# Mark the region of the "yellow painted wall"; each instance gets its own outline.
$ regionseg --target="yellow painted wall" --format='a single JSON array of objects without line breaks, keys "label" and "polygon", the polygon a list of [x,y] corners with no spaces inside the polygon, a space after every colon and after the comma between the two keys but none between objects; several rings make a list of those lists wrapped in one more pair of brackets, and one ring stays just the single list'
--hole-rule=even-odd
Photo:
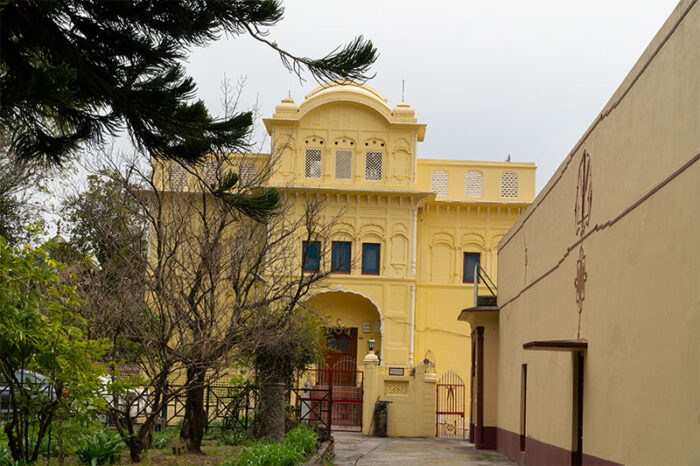
[{"label": "yellow painted wall", "polygon": [[[518,434],[519,428],[520,373],[523,362],[528,364],[527,432],[531,438],[568,450],[572,450],[572,356],[567,353],[522,351],[525,341],[586,338],[583,454],[623,464],[700,464],[700,266],[700,31],[700,6],[689,0],[682,0],[596,120],[527,211],[500,243],[499,264],[500,333],[499,338],[498,427]],[[576,231],[576,204],[579,169],[584,152],[590,154],[592,197],[590,221],[583,238]],[[580,320],[574,284],[583,254],[585,258],[585,293]]]},{"label": "yellow painted wall", "polygon": [[[438,378],[449,370],[455,370],[463,379],[469,394],[469,324],[455,321],[460,310],[473,301],[473,285],[462,282],[463,252],[480,252],[482,265],[493,280],[497,280],[496,248],[499,241],[534,197],[535,165],[527,163],[458,161],[417,158],[417,144],[424,139],[426,126],[418,122],[411,107],[403,102],[392,109],[381,95],[366,86],[343,84],[323,86],[311,92],[299,106],[291,99],[284,99],[271,118],[263,120],[271,137],[272,154],[233,154],[226,160],[227,168],[256,175],[244,187],[258,183],[278,187],[285,199],[293,203],[292,215],[301,215],[308,196],[324,201],[322,220],[327,221],[339,217],[330,239],[351,242],[354,263],[351,274],[335,274],[306,302],[328,317],[329,326],[334,326],[339,318],[344,326],[359,328],[357,360],[362,362],[370,336],[376,340],[382,368],[389,366],[412,368],[422,362],[428,350],[434,354]],[[380,275],[363,275],[360,268],[362,245],[366,242],[381,244]],[[155,176],[176,191],[191,190],[193,174],[172,175],[182,169],[165,164]],[[381,179],[367,179],[367,152],[381,154]],[[321,168],[307,177],[306,159],[307,150],[321,151]],[[351,155],[351,171],[338,177],[336,151],[348,151]],[[199,168],[199,175],[206,178],[217,166],[213,159]],[[504,173],[511,178],[510,191],[500,189]],[[397,431],[394,425],[389,431],[394,435],[410,435],[412,431]],[[364,321],[371,324],[371,333],[361,332]],[[428,396],[421,389],[412,393],[422,399]],[[300,267],[302,246],[299,239],[298,251]],[[330,267],[330,256],[321,262]],[[435,411],[433,401],[425,409]],[[517,178],[517,188],[513,190],[513,177]]]},{"label": "yellow painted wall", "polygon": [[[390,109],[383,97],[365,86],[346,84],[319,87],[298,105],[290,98],[283,100],[271,118],[263,120],[270,135],[275,169],[268,183],[279,187],[301,207],[308,195],[325,201],[324,215],[329,219],[342,214],[331,239],[351,241],[355,263],[351,274],[333,274],[326,286],[331,292],[318,294],[309,300],[310,304],[325,309],[330,322],[340,321],[360,325],[366,310],[352,314],[353,302],[359,308],[370,301],[381,317],[381,343],[377,349],[382,366],[412,367],[422,361],[429,349],[435,354],[437,377],[451,369],[457,371],[466,383],[468,394],[469,325],[455,320],[460,310],[473,301],[473,285],[462,283],[463,252],[480,252],[484,269],[496,280],[496,249],[498,242],[534,197],[535,169],[534,164],[417,159],[417,143],[423,140],[426,126],[418,122],[412,108],[404,103]],[[381,243],[381,268],[379,276],[360,274],[362,242]],[[382,177],[378,180],[366,180],[367,151],[382,153]],[[336,151],[352,152],[351,177],[345,180],[336,176]],[[306,171],[306,150],[318,150],[322,154],[320,171],[309,177]],[[501,192],[501,177],[506,171],[517,177],[517,195]],[[467,171],[478,172],[482,188],[476,195],[467,195]],[[366,345],[366,338],[358,342],[358,361],[362,361]],[[391,434],[404,435],[409,433],[395,431]]]}]

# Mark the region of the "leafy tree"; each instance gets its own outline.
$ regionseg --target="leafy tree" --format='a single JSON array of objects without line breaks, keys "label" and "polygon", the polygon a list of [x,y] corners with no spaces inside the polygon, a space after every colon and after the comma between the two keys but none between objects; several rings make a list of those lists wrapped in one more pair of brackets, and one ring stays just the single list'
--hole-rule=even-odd
[{"label": "leafy tree", "polygon": [[99,0],[2,0],[0,4],[0,127],[7,129],[12,149],[20,159],[41,159],[59,164],[82,143],[96,143],[126,127],[137,148],[157,157],[165,157],[185,162],[198,162],[209,152],[245,150],[245,136],[252,126],[251,112],[242,112],[219,119],[212,117],[202,101],[194,101],[195,83],[185,72],[181,64],[189,47],[206,45],[223,34],[237,36],[246,33],[276,50],[287,68],[298,74],[307,69],[317,80],[366,80],[377,53],[371,42],[359,37],[318,60],[293,55],[266,38],[269,28],[282,20],[284,11],[279,0],[220,0],[168,2],[144,0],[105,1]]},{"label": "leafy tree", "polygon": [[[138,461],[150,444],[149,435],[164,405],[177,394],[186,394],[185,417],[181,431],[184,447],[199,453],[206,422],[204,415],[204,387],[222,377],[231,364],[232,351],[246,340],[257,338],[249,332],[257,329],[269,336],[276,331],[289,331],[284,325],[295,305],[329,274],[326,266],[315,273],[299,274],[298,243],[302,240],[326,238],[336,218],[325,218],[322,223],[320,201],[310,200],[306,207],[296,209],[294,198],[282,194],[273,214],[258,219],[240,213],[229,200],[244,199],[248,192],[255,192],[270,173],[271,162],[254,156],[234,156],[209,162],[216,167],[214,179],[209,181],[192,170],[187,187],[174,188],[168,181],[168,163],[140,158],[121,160],[115,155],[101,154],[100,161],[113,160],[110,170],[102,170],[86,192],[76,197],[69,210],[75,233],[71,240],[85,242],[77,248],[95,251],[99,265],[91,282],[86,284],[86,308],[95,308],[84,316],[114,341],[114,352],[108,356],[115,364],[124,359],[139,367],[143,376],[143,392],[153,410],[138,427],[129,410],[112,407],[120,431],[131,450],[132,459]],[[253,161],[258,162],[255,176],[238,178],[235,174],[240,166]],[[139,281],[138,286],[121,286],[123,276]],[[148,255],[141,242],[146,232],[149,239]],[[224,191],[213,196],[207,182]],[[111,264],[115,264],[114,278],[109,278]],[[259,315],[270,313],[270,319],[261,320]],[[109,252],[101,257],[97,251]],[[279,413],[284,420],[284,408]],[[253,326],[247,322],[261,322]]]},{"label": "leafy tree", "polygon": [[30,230],[26,228],[30,223],[37,223],[40,219],[40,212],[43,205],[37,199],[37,194],[46,194],[47,168],[41,164],[19,161],[9,152],[7,139],[2,131],[0,131],[0,236],[4,237],[9,244],[17,244],[28,241],[31,235]]},{"label": "leafy tree", "polygon": [[252,362],[256,370],[257,382],[262,387],[261,402],[256,418],[260,434],[273,442],[283,442],[285,435],[286,422],[285,415],[285,407],[287,403],[287,390],[292,386],[295,372],[306,368],[322,359],[326,344],[322,318],[309,309],[297,304],[298,300],[291,300],[283,305],[257,314],[245,324],[245,332],[249,337],[241,341],[238,348],[241,355]]},{"label": "leafy tree", "polygon": [[85,339],[79,329],[80,319],[73,313],[80,303],[74,288],[61,282],[58,272],[63,265],[50,258],[45,249],[29,247],[19,248],[9,246],[4,239],[0,237],[0,372],[6,385],[3,396],[10,399],[9,418],[4,427],[12,457],[15,461],[32,462],[38,458],[42,441],[56,416],[69,411],[83,412],[99,405],[100,399],[97,388],[100,369],[91,358],[99,358],[106,348],[103,342]]}]

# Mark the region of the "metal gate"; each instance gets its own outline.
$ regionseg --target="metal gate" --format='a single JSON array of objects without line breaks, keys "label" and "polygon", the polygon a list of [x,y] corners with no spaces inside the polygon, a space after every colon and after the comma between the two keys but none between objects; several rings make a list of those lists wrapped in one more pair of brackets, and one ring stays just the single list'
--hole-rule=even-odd
[{"label": "metal gate", "polygon": [[357,370],[356,360],[350,356],[335,363],[332,367],[328,367],[325,363],[321,363],[318,368],[306,370],[298,377],[297,386],[293,391],[299,420],[311,424],[316,424],[323,428],[334,431],[347,432],[360,432],[362,428],[363,388],[363,371]]},{"label": "metal gate", "polygon": [[463,379],[453,370],[451,370],[441,376],[436,386],[436,437],[441,438],[464,439],[467,428],[465,421],[465,385]]}]

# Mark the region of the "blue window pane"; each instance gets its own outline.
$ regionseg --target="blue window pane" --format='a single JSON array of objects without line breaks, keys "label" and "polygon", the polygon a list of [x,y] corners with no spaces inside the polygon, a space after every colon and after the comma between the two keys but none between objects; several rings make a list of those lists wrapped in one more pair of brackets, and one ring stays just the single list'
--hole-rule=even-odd
[{"label": "blue window pane", "polygon": [[332,244],[332,254],[331,263],[332,271],[338,272],[351,273],[351,242],[344,242],[334,241]]},{"label": "blue window pane", "polygon": [[303,267],[303,271],[308,272],[314,272],[319,270],[320,258],[320,242],[316,241],[308,242],[304,241],[302,247]]},{"label": "blue window pane", "polygon": [[362,258],[362,274],[379,274],[380,268],[380,244],[372,243],[363,243]]},{"label": "blue window pane", "polygon": [[464,253],[463,272],[463,282],[470,283],[474,283],[474,277],[475,265],[479,263],[480,259],[480,253]]}]

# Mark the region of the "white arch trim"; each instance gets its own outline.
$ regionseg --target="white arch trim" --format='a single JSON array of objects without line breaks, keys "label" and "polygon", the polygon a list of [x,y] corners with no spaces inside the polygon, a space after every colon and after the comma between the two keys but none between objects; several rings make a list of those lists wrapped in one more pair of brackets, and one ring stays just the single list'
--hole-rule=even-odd
[{"label": "white arch trim", "polygon": [[369,301],[376,309],[380,316],[380,334],[382,339],[380,351],[381,357],[381,365],[384,366],[384,350],[385,346],[384,329],[384,321],[381,309],[373,299],[361,292],[349,289],[344,289],[340,284],[336,288],[330,289],[325,289],[309,294],[304,301],[305,302],[316,296],[328,293],[341,292],[359,296]]}]

